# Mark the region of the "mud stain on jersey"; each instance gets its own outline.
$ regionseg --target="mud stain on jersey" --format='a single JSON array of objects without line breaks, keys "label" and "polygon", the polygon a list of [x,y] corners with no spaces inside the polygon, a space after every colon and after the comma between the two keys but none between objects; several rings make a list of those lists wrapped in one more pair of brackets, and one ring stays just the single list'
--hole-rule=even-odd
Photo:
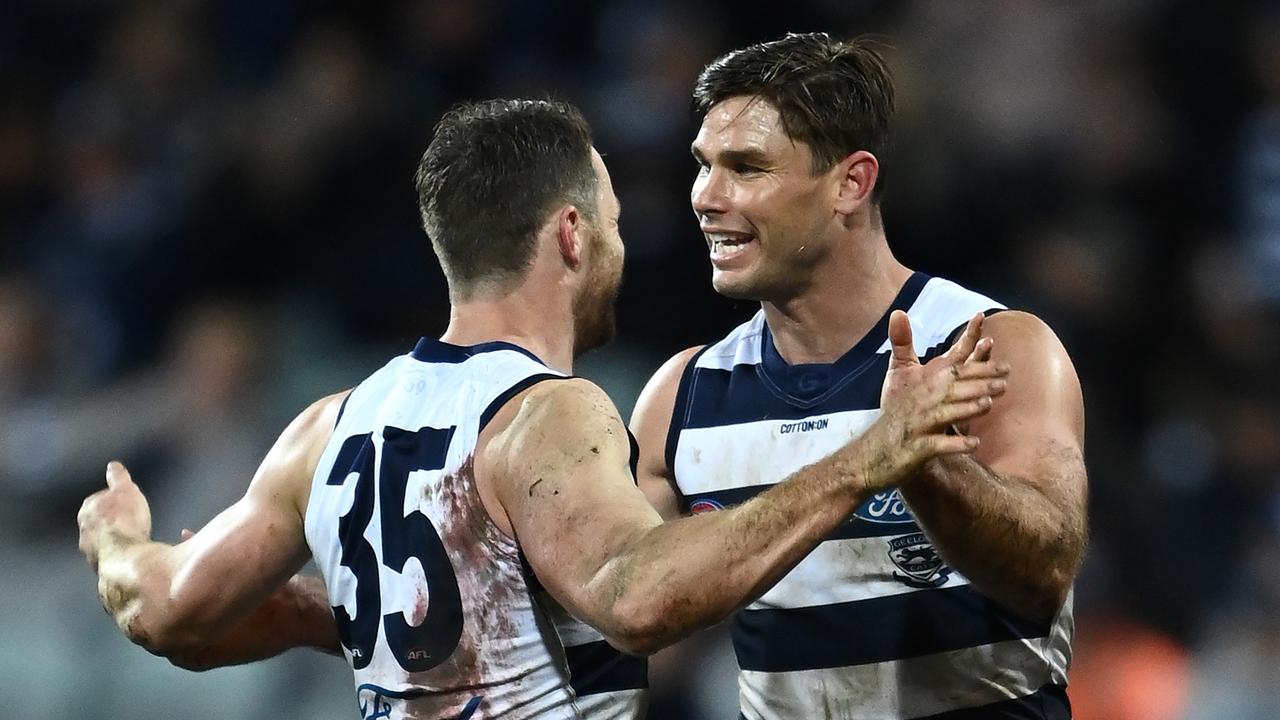
[{"label": "mud stain on jersey", "polygon": [[531,616],[531,605],[518,558],[513,556],[483,505],[475,481],[474,456],[468,456],[456,470],[441,477],[435,493],[438,531],[455,570],[463,605],[464,625],[459,644],[447,664],[453,669],[456,687],[480,687],[524,673],[525,669],[512,666],[510,662],[519,656],[518,647],[522,636],[535,631],[532,627],[522,630],[515,618]]}]

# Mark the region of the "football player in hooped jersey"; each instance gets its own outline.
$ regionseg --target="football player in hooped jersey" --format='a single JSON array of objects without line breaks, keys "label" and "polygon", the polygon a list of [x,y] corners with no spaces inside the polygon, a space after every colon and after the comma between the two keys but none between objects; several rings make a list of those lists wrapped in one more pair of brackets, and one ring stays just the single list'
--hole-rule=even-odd
[{"label": "football player in hooped jersey", "polygon": [[558,102],[494,101],[458,107],[441,121],[416,175],[423,221],[450,284],[451,322],[440,340],[424,338],[351,391],[323,398],[299,415],[271,450],[241,500],[179,546],[152,541],[148,503],[121,464],[108,465],[107,488],[87,498],[79,515],[81,548],[97,572],[100,598],[127,637],[156,653],[178,656],[225,640],[246,658],[265,649],[235,632],[255,628],[253,615],[312,556],[320,567],[332,616],[313,630],[335,627],[366,717],[569,718],[582,716],[541,592],[629,653],[648,654],[726,616],[771,586],[869,498],[915,474],[925,461],[973,452],[977,439],[946,433],[951,424],[980,418],[1003,391],[1007,367],[984,357],[980,315],[946,353],[922,365],[912,350],[909,329],[896,327],[894,363],[881,384],[882,415],[861,433],[733,510],[666,523],[646,501],[630,471],[631,443],[615,408],[598,387],[570,376],[575,355],[608,339],[624,253],[617,227],[620,206],[579,112]]},{"label": "football player in hooped jersey", "polygon": [[893,257],[880,214],[881,168],[894,103],[891,77],[881,56],[867,43],[807,33],[734,51],[707,65],[697,81],[693,100],[702,122],[691,149],[699,168],[690,197],[709,250],[714,288],[723,295],[761,302],[757,315],[715,344],[678,353],[648,383],[631,422],[641,448],[638,483],[666,519],[746,502],[888,413],[878,391],[885,372],[893,373],[904,345],[923,358],[934,357],[976,312],[988,314],[981,353],[1012,365],[1007,391],[990,413],[956,425],[959,431],[982,440],[975,453],[934,458],[861,506],[768,592],[735,615],[730,628],[739,665],[741,713],[751,720],[809,717],[888,720],[903,718],[1066,718],[1071,714],[1064,689],[1072,634],[1070,591],[1085,545],[1086,474],[1082,456],[1083,410],[1080,386],[1065,349],[1045,323],[945,280],[911,271]]}]

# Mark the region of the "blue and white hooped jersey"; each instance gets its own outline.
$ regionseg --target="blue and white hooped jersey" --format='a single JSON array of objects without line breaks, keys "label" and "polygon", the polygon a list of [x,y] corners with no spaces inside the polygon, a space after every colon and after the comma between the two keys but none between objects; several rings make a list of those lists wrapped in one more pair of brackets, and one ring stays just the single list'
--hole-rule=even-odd
[{"label": "blue and white hooped jersey", "polygon": [[[964,577],[945,564],[918,525],[897,490],[873,496],[768,592],[733,617],[730,628],[738,661],[742,716],[751,720],[821,717],[843,720],[891,720],[911,718],[1069,718],[1065,689],[1073,625],[1070,599],[1057,617],[1035,622],[1013,615],[975,591]],[[889,359],[888,311],[864,339],[833,364],[790,366],[778,355],[761,311],[722,340],[698,353],[686,368],[679,389],[665,453],[686,509],[696,514],[744,502],[798,470],[826,456],[866,430],[879,416],[879,398]],[[890,307],[909,312],[917,355],[929,359],[946,350],[954,333],[976,312],[1000,311],[1004,306],[946,280],[915,273]]]},{"label": "blue and white hooped jersey", "polygon": [[[343,404],[333,435],[318,464],[305,517],[306,538],[326,585],[346,656],[353,668],[359,709],[363,718],[476,720],[496,718],[590,718],[632,720],[643,708],[644,662],[613,651],[584,653],[563,646],[560,634],[570,634],[583,624],[554,609],[554,601],[540,594],[516,543],[492,522],[477,493],[472,463],[480,431],[507,401],[538,381],[563,377],[517,346],[499,342],[463,347],[423,338],[410,354],[397,357],[354,389]],[[568,671],[575,656],[585,677],[590,669],[614,677],[628,670],[625,692],[598,682],[584,686],[580,700]]]}]

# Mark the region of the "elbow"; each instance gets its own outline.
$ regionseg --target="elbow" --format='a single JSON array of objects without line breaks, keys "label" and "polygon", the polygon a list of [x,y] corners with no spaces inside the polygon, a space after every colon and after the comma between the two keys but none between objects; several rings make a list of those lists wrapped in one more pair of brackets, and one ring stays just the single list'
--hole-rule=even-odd
[{"label": "elbow", "polygon": [[1053,618],[1062,610],[1070,594],[1082,560],[1087,541],[1086,531],[1082,528],[1059,545],[1059,550],[1041,570],[1025,581],[1023,594],[1024,601],[1020,610],[1031,619]]},{"label": "elbow", "polygon": [[1059,613],[1065,604],[1073,584],[1075,574],[1062,568],[1050,568],[1025,586],[1018,601],[1010,607],[1028,619],[1035,620],[1052,619]]},{"label": "elbow", "polygon": [[1055,617],[1065,604],[1073,586],[1075,573],[1062,568],[1056,568],[1045,574],[1046,578],[1040,590],[1041,602],[1045,617]]},{"label": "elbow", "polygon": [[624,631],[606,634],[606,640],[612,647],[626,654],[644,657],[652,655],[670,645],[671,641],[661,641],[652,635],[633,633]]},{"label": "elbow", "polygon": [[1084,550],[1087,544],[1087,531],[1081,527],[1068,541],[1062,544],[1062,550],[1051,564],[1047,566],[1034,585],[1033,594],[1040,612],[1036,617],[1051,618],[1057,615],[1066,603],[1083,560]]},{"label": "elbow", "polygon": [[653,599],[624,600],[616,602],[611,611],[608,631],[604,633],[610,644],[622,652],[639,656],[651,655],[675,642],[678,638],[670,636],[670,624],[664,620],[664,614]]},{"label": "elbow", "polygon": [[1045,574],[1043,579],[1033,591],[1030,601],[1035,618],[1054,618],[1066,603],[1066,597],[1071,591],[1071,585],[1074,575],[1058,569],[1049,571]]}]

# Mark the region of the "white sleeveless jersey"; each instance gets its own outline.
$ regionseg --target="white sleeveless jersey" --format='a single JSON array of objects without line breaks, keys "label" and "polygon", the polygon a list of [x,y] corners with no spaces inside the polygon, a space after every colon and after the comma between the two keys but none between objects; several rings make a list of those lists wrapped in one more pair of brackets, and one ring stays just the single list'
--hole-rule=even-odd
[{"label": "white sleeveless jersey", "polygon": [[[896,490],[875,495],[770,590],[731,619],[731,631],[738,662],[741,712],[749,720],[783,720],[820,717],[841,720],[894,720],[910,718],[1067,718],[1070,713],[1064,692],[1073,626],[1070,600],[1058,616],[1032,621],[1012,615],[974,590],[963,576],[944,564]],[[682,377],[667,443],[667,459],[688,512],[706,512],[741,503],[803,467],[829,455],[876,420],[890,349],[887,339],[888,312],[860,343],[833,364],[788,366],[776,352],[762,312],[693,358]],[[974,313],[1000,311],[1002,305],[945,280],[915,273],[890,307],[909,312],[917,355],[929,359],[946,350],[953,335]]]},{"label": "white sleeveless jersey", "polygon": [[[307,540],[326,585],[346,656],[354,671],[358,705],[362,718],[465,720],[500,718],[635,718],[617,707],[637,708],[643,697],[618,696],[615,688],[602,689],[589,701],[576,698],[559,632],[548,609],[555,601],[541,599],[517,543],[494,525],[480,501],[472,471],[479,431],[509,399],[538,381],[561,377],[523,349],[500,341],[464,348],[424,338],[409,355],[398,357],[360,384],[344,402],[332,437],[318,464],[304,521]],[[615,652],[592,660],[608,667],[630,659]],[[643,693],[643,660],[637,682],[631,662],[633,693]],[[561,620],[567,629],[582,625],[566,615]]]}]

